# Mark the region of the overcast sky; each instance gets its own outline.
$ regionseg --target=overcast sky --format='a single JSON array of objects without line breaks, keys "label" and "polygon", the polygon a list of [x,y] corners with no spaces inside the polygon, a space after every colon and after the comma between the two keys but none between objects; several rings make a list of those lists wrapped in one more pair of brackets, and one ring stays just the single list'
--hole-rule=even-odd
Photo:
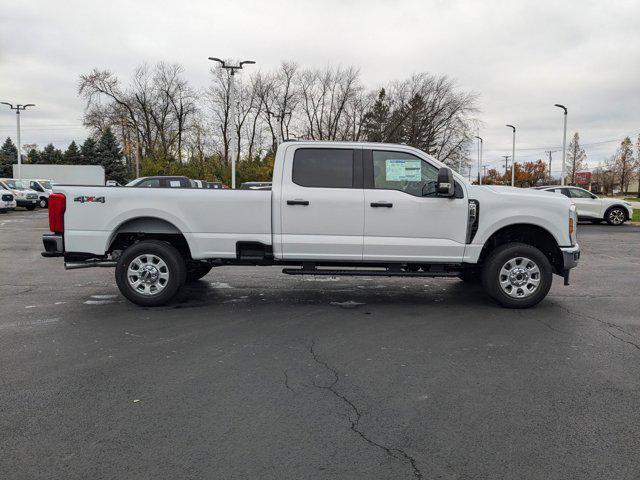
[{"label": "overcast sky", "polygon": [[[127,78],[137,64],[162,60],[184,64],[189,81],[198,88],[206,85],[209,67],[208,56],[257,60],[256,69],[273,70],[283,60],[293,60],[302,66],[321,67],[331,64],[359,66],[364,83],[373,88],[422,70],[452,76],[461,88],[479,93],[485,163],[497,166],[511,149],[511,134],[505,123],[518,126],[516,160],[534,160],[543,156],[545,150],[562,146],[562,113],[552,105],[561,102],[569,108],[569,134],[579,131],[592,166],[613,154],[620,140],[629,134],[635,140],[640,132],[640,0],[505,1],[403,0],[227,1],[212,0],[192,1],[0,0],[0,101],[37,104],[22,116],[22,142],[43,145],[50,142],[64,149],[73,138],[81,142],[86,135],[81,122],[83,103],[76,94],[78,76],[95,68],[110,69]],[[15,136],[15,114],[0,110],[0,137]]]}]

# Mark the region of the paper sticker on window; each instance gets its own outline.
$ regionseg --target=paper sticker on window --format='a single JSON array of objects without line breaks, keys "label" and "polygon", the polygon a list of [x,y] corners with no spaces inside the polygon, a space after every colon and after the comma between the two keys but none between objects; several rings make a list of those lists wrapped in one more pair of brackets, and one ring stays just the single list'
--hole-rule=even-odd
[{"label": "paper sticker on window", "polygon": [[386,181],[414,181],[421,182],[421,160],[413,160],[403,159],[399,160],[393,159],[386,159]]},{"label": "paper sticker on window", "polygon": [[181,185],[181,184],[179,180],[170,180],[170,187],[180,187]]}]

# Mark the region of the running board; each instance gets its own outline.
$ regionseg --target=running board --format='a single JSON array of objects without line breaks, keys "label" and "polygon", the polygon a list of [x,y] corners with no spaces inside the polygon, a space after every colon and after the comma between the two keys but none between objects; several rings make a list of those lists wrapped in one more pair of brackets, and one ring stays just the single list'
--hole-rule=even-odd
[{"label": "running board", "polygon": [[457,277],[459,272],[439,270],[431,271],[413,271],[391,270],[363,270],[341,269],[302,269],[284,268],[281,273],[292,275],[349,276],[369,276],[392,277]]}]

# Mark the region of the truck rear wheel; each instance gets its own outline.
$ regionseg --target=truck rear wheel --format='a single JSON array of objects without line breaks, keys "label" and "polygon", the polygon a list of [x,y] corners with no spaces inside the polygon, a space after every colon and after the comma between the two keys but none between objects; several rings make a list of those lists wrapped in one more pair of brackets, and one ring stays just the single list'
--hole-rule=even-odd
[{"label": "truck rear wheel", "polygon": [[115,272],[116,282],[121,293],[129,300],[137,305],[150,307],[164,305],[172,299],[185,282],[186,278],[186,268],[184,260],[178,251],[168,243],[156,240],[145,240],[132,245],[123,252],[118,261]]},{"label": "truck rear wheel", "polygon": [[522,243],[510,243],[500,246],[490,253],[484,263],[482,273],[482,282],[484,290],[495,300],[504,307],[511,308],[526,308],[536,305],[547,295],[552,283],[552,267],[546,256],[538,248]]}]

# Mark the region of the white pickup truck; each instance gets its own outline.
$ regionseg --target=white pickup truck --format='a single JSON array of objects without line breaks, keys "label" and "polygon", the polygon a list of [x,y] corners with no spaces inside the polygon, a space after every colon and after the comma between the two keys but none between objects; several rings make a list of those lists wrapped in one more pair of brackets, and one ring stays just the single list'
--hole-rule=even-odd
[{"label": "white pickup truck", "polygon": [[535,305],[547,295],[554,273],[563,276],[567,285],[570,271],[578,262],[580,251],[576,239],[577,215],[569,199],[561,195],[506,187],[475,186],[427,154],[409,146],[389,144],[299,141],[282,143],[276,154],[272,190],[158,189],[127,187],[55,186],[49,201],[50,234],[43,235],[44,257],[64,256],[65,267],[114,266],[116,281],[122,294],[137,305],[156,306],[169,302],[185,282],[201,278],[214,267],[228,265],[282,265],[283,273],[295,275],[343,275],[426,277],[459,277],[466,281],[482,283],[486,292],[504,307],[523,308]]}]

